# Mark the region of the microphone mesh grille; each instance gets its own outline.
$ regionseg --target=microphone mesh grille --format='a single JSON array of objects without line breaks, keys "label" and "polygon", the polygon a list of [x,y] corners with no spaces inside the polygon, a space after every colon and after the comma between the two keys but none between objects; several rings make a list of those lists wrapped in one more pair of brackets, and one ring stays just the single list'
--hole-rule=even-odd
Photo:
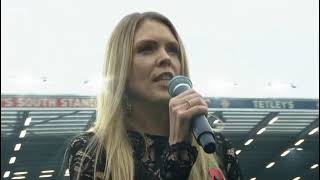
[{"label": "microphone mesh grille", "polygon": [[178,76],[173,77],[173,79],[171,79],[169,83],[168,90],[170,96],[173,96],[174,91],[173,93],[173,91],[177,85],[182,83],[187,84],[192,88],[192,84],[191,80],[188,77],[180,75]]}]

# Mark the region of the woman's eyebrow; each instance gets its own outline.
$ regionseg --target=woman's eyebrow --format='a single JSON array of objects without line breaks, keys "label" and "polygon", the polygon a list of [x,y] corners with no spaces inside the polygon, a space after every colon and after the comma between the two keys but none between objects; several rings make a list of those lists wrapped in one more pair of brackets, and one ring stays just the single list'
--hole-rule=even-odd
[{"label": "woman's eyebrow", "polygon": [[174,41],[171,41],[167,43],[168,45],[172,46],[179,47],[179,44],[178,43]]},{"label": "woman's eyebrow", "polygon": [[145,39],[147,40],[141,40],[135,43],[135,46],[138,46],[144,44],[157,44],[157,41],[153,40]]},{"label": "woman's eyebrow", "polygon": [[[135,45],[146,44],[144,43],[151,44],[155,44],[159,43],[155,40],[151,39],[143,39],[138,41],[133,45],[137,46]],[[167,41],[166,44],[178,46],[176,47],[180,47],[179,46],[178,42],[171,40],[165,40]]]}]

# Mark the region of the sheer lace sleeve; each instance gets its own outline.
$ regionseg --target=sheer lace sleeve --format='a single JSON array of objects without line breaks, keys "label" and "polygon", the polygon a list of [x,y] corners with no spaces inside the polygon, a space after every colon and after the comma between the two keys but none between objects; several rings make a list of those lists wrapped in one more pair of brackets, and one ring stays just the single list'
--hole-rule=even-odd
[{"label": "sheer lace sleeve", "polygon": [[[70,178],[71,180],[75,180],[79,174],[80,180],[84,179],[89,180],[93,180],[93,176],[94,158],[84,153],[86,148],[88,144],[89,137],[93,135],[91,134],[85,134],[87,135],[82,135],[78,136],[71,141],[69,149],[69,168]],[[84,159],[83,163],[81,163],[83,157]],[[81,167],[81,173],[80,170],[80,165]]]},{"label": "sheer lace sleeve", "polygon": [[217,153],[220,158],[222,159],[224,168],[226,174],[226,178],[229,180],[242,180],[243,178],[240,167],[238,158],[236,154],[235,153],[235,149],[229,140],[225,138],[222,134],[216,134],[216,137],[218,145]]},{"label": "sheer lace sleeve", "polygon": [[163,162],[160,168],[160,175],[161,179],[166,180],[176,179],[183,180],[187,180],[189,176],[191,169],[193,165],[196,160],[198,152],[197,149],[190,144],[188,143],[182,142],[172,145],[168,146],[165,150],[162,156],[162,160]]}]

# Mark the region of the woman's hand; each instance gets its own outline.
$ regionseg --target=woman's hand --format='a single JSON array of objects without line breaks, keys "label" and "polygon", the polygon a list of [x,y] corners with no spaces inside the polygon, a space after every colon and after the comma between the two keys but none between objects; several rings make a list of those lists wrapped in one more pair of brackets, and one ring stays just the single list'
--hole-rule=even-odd
[{"label": "woman's hand", "polygon": [[185,141],[185,142],[189,142],[191,139],[191,118],[196,115],[207,114],[208,110],[208,106],[202,96],[193,89],[189,89],[175,97],[171,98],[169,102],[169,110],[170,126],[170,130],[169,143],[170,145]]}]

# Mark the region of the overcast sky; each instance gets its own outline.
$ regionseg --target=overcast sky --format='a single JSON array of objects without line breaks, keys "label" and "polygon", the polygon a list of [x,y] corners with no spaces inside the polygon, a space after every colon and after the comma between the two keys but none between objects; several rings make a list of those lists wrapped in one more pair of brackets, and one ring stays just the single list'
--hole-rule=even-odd
[{"label": "overcast sky", "polygon": [[[157,11],[167,16],[176,26],[186,47],[191,71],[191,77],[196,89],[206,96],[241,97],[279,97],[302,98],[319,98],[319,0],[207,0],[203,1],[153,0],[118,0],[114,1],[98,0],[1,0],[1,94],[59,94],[92,95],[96,94],[98,81],[101,75],[106,43],[111,32],[120,19],[131,12]],[[48,80],[42,83],[43,78]]]}]

